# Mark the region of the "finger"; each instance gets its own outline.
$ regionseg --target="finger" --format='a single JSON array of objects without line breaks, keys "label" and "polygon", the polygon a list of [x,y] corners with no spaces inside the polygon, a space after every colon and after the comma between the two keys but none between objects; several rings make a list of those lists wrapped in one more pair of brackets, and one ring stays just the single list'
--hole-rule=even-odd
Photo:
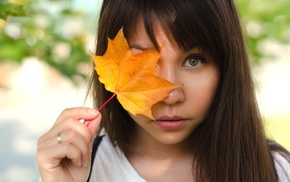
[{"label": "finger", "polygon": [[90,143],[92,141],[93,137],[93,136],[90,131],[84,124],[80,123],[77,119],[73,118],[68,118],[63,121],[58,123],[52,127],[50,131],[46,134],[44,135],[48,135],[45,137],[48,138],[54,137],[60,133],[62,133],[65,131],[72,131],[78,133],[85,139],[87,143]]},{"label": "finger", "polygon": [[102,117],[103,116],[99,113],[95,119],[88,121],[89,120],[85,121],[84,122],[84,123],[90,131],[93,137],[94,136],[95,136],[99,127]]},{"label": "finger", "polygon": [[47,139],[40,143],[38,148],[41,150],[43,148],[47,148],[64,143],[68,143],[73,145],[81,151],[82,161],[84,166],[86,164],[88,160],[89,154],[91,148],[89,143],[87,143],[85,139],[78,133],[74,131],[71,131],[67,130],[53,137]]},{"label": "finger", "polygon": [[86,165],[88,161],[89,151],[91,147],[90,146],[90,141],[88,144],[86,141],[82,136],[77,133],[70,131],[65,131],[60,135],[61,137],[61,143],[69,143],[73,145],[81,151],[82,161],[82,165]]},{"label": "finger", "polygon": [[51,146],[53,147],[49,147],[44,149],[38,150],[37,154],[37,158],[38,162],[43,168],[48,169],[53,169],[59,167],[62,161],[67,158],[73,165],[78,166],[82,166],[82,156],[81,152],[78,148],[71,144],[66,142],[67,143],[63,143],[56,145]]},{"label": "finger", "polygon": [[[44,139],[48,137],[52,137],[57,134],[62,132],[64,130],[70,129],[74,129],[79,130],[79,131],[89,143],[92,140],[95,134],[97,129],[97,125],[92,125],[95,127],[90,127],[91,129],[90,130],[91,136],[84,136],[87,135],[85,130],[86,130],[82,123],[77,122],[81,119],[85,121],[91,121],[95,120],[100,113],[96,110],[91,108],[80,107],[78,108],[73,108],[65,109],[60,115],[52,128],[45,134],[41,137],[39,139],[40,142]],[[63,122],[67,124],[61,124],[59,123],[64,123]],[[95,123],[96,124],[99,122]]]},{"label": "finger", "polygon": [[80,119],[87,120],[92,120],[96,118],[99,113],[98,111],[92,108],[82,107],[77,107],[75,108],[68,108],[63,111],[58,118],[55,124],[57,124],[62,121],[68,118],[74,118],[78,120],[82,120]]}]

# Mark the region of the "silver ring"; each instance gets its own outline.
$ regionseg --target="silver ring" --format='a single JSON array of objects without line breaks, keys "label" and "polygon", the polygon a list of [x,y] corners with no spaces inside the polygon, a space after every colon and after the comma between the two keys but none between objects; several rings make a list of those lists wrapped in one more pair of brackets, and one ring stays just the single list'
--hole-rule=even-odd
[{"label": "silver ring", "polygon": [[57,142],[59,145],[62,141],[61,135],[60,132],[57,136]]}]

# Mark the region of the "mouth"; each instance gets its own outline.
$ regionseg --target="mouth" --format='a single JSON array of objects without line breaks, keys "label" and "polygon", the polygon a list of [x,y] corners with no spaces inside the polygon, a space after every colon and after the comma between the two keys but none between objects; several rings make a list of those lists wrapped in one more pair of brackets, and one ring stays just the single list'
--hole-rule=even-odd
[{"label": "mouth", "polygon": [[187,121],[188,119],[183,118],[178,116],[163,116],[155,120],[157,125],[162,129],[165,130],[177,130],[181,128]]}]

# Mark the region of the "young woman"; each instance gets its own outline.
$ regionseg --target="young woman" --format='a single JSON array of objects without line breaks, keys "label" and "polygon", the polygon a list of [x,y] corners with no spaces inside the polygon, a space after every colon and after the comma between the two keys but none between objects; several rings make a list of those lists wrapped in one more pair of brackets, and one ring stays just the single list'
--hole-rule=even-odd
[{"label": "young woman", "polygon": [[[250,68],[244,45],[238,14],[233,0],[104,0],[99,21],[96,55],[103,55],[107,48],[107,37],[113,39],[122,27],[131,51],[133,55],[150,48],[156,48],[161,55],[156,68],[157,76],[182,86],[175,89],[163,100],[153,105],[152,111],[155,121],[142,115],[133,115],[126,111],[116,99],[111,100],[100,112],[89,108],[75,108],[67,109],[61,114],[52,128],[39,139],[37,156],[40,170],[43,181],[177,181],[267,182],[284,181],[290,180],[290,154],[275,142],[271,142],[266,139],[255,97]],[[91,85],[96,109],[113,95],[99,82],[97,74],[94,70]],[[98,128],[106,130],[104,136],[96,138],[93,153],[92,144]],[[91,123],[87,126],[80,122],[80,118]]]}]

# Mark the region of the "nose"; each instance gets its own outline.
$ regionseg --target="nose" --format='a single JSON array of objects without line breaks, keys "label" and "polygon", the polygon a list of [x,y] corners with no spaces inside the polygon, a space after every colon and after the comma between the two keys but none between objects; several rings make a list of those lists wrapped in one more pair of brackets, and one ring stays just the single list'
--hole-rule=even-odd
[{"label": "nose", "polygon": [[[180,81],[178,74],[178,70],[177,72],[172,65],[171,67],[169,64],[158,64],[156,69],[157,75],[157,76],[162,78],[170,82],[177,84],[182,84]],[[160,102],[167,104],[168,105],[173,105],[177,103],[182,102],[185,100],[185,95],[183,90],[183,86],[181,86],[171,91],[169,95],[164,99]]]}]

